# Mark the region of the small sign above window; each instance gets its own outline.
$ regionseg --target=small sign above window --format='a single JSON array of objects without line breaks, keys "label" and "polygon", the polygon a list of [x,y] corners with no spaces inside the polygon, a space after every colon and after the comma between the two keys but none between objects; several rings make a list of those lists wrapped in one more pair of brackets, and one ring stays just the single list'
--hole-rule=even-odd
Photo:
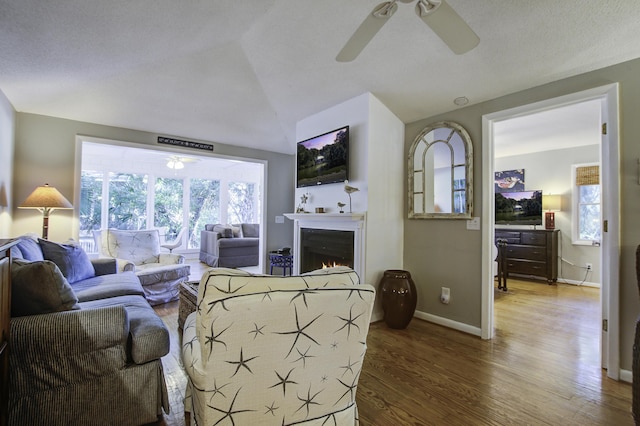
[{"label": "small sign above window", "polygon": [[214,151],[214,145],[210,144],[181,140],[169,138],[158,136],[158,143],[189,148],[210,151]]}]

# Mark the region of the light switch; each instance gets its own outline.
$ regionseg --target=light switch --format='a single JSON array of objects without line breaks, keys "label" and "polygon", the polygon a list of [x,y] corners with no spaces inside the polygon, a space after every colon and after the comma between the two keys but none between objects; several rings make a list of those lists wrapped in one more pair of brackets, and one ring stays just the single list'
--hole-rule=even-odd
[{"label": "light switch", "polygon": [[473,217],[472,219],[468,220],[467,221],[467,230],[480,230],[480,218],[478,217]]},{"label": "light switch", "polygon": [[284,223],[284,216],[276,216],[275,219],[275,223],[279,223],[280,224]]}]

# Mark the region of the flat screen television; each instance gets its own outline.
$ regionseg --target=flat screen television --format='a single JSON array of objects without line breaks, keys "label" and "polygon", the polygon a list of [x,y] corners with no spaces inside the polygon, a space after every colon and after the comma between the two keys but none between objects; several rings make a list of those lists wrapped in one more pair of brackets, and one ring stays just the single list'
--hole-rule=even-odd
[{"label": "flat screen television", "polygon": [[331,131],[297,143],[297,170],[296,179],[298,188],[332,183],[343,182],[349,179],[349,125]]},{"label": "flat screen television", "polygon": [[495,193],[495,225],[542,225],[542,190],[532,190],[530,191],[511,192]]}]

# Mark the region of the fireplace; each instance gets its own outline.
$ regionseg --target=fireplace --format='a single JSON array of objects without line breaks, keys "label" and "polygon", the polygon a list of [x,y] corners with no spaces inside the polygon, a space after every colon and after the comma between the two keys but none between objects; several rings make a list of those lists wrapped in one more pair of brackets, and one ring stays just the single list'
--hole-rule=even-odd
[{"label": "fireplace", "polygon": [[366,246],[365,241],[366,215],[362,213],[326,213],[322,214],[304,213],[289,213],[284,215],[294,221],[294,260],[293,273],[298,274],[322,268],[322,262],[327,263],[352,267],[360,277],[365,277],[365,256]]},{"label": "fireplace", "polygon": [[325,267],[336,266],[347,266],[353,268],[354,264],[354,231],[322,229],[300,228],[300,273],[304,273]]}]

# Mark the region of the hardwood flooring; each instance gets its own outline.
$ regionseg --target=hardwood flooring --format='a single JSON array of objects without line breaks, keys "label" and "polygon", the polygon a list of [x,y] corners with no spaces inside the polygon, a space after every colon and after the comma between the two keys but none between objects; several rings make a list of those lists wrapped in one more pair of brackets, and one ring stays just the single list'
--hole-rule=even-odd
[{"label": "hardwood flooring", "polygon": [[[382,321],[371,325],[367,343],[368,348],[357,392],[357,400],[362,425],[632,425],[630,384],[609,379],[599,365],[599,308],[598,289],[561,284],[549,286],[544,283],[509,279],[509,292],[495,291],[495,315],[496,337],[490,341],[416,319],[405,330],[391,330]],[[187,380],[181,364],[177,321],[178,301],[155,308],[171,331],[171,351],[163,360],[172,412],[156,425],[180,426],[185,424],[182,401]]]}]

